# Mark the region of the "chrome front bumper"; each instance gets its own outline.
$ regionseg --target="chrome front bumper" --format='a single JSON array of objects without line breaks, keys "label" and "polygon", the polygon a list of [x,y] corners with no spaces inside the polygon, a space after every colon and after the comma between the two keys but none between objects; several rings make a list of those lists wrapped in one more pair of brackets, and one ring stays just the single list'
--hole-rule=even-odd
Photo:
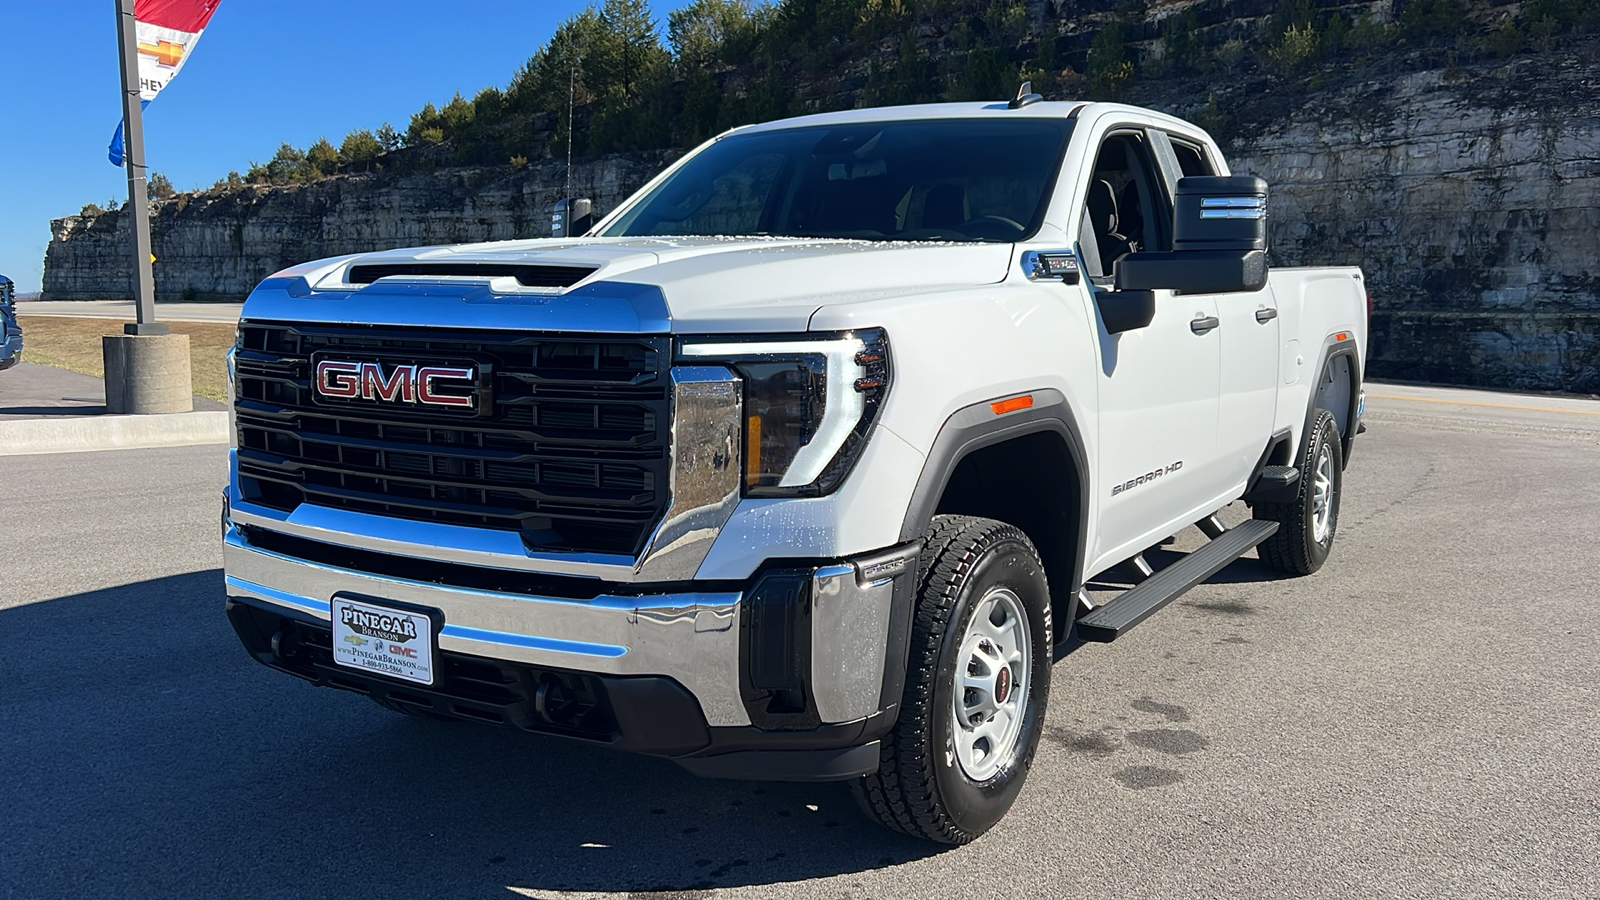
[{"label": "chrome front bumper", "polygon": [[[224,557],[227,594],[327,622],[334,594],[353,593],[435,608],[443,613],[440,650],[519,663],[605,675],[663,676],[678,682],[696,698],[709,726],[747,726],[753,723],[741,691],[741,591],[690,591],[640,596],[605,595],[583,600],[474,589],[409,580],[294,558],[252,545],[239,525],[230,522],[226,528]],[[810,583],[810,688],[821,724],[851,723],[876,714],[884,707],[885,664],[900,664],[889,650],[895,579],[905,566],[885,565],[881,555],[871,565],[844,563],[817,568]]]}]

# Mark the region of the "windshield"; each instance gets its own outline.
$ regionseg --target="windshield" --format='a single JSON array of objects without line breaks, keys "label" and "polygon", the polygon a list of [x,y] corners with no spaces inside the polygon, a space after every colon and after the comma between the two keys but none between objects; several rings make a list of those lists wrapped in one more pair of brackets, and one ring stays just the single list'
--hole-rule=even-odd
[{"label": "windshield", "polygon": [[911,241],[1012,242],[1030,237],[1041,223],[1072,123],[1035,119],[1010,121],[928,120],[789,129],[728,137],[703,150],[629,208],[604,234],[612,237],[758,235]]}]

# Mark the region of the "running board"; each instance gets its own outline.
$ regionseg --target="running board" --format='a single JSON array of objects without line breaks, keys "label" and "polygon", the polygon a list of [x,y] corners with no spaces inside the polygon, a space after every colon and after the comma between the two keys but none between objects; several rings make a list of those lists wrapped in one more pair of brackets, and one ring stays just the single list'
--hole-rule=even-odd
[{"label": "running board", "polygon": [[1277,532],[1279,524],[1273,521],[1249,520],[1231,529],[1102,606],[1096,608],[1077,621],[1078,637],[1083,641],[1110,642],[1123,635],[1193,587],[1201,583]]}]

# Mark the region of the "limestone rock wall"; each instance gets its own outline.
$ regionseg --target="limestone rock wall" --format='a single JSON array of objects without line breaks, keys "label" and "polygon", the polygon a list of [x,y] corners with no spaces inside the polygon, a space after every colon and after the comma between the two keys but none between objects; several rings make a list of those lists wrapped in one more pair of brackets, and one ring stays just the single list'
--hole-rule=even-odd
[{"label": "limestone rock wall", "polygon": [[1464,72],[1427,71],[1310,96],[1277,125],[1236,143],[1232,161],[1235,171],[1262,175],[1271,185],[1270,209],[1274,262],[1301,265],[1358,264],[1366,271],[1374,300],[1369,371],[1374,376],[1458,384],[1600,393],[1600,66],[1577,56],[1564,59],[1531,59]]},{"label": "limestone rock wall", "polygon": [[[520,168],[449,168],[411,174],[342,176],[302,186],[258,187],[200,192],[155,204],[152,222],[157,301],[242,299],[260,280],[285,267],[321,257],[391,248],[549,236],[552,206],[566,194],[566,168],[563,162],[545,160]],[[120,213],[89,218],[76,216],[53,221],[43,281],[43,300],[84,300],[129,297],[127,217]],[[585,160],[573,166],[572,193],[593,198],[600,213],[611,209],[661,169],[675,154],[660,152]]]}]

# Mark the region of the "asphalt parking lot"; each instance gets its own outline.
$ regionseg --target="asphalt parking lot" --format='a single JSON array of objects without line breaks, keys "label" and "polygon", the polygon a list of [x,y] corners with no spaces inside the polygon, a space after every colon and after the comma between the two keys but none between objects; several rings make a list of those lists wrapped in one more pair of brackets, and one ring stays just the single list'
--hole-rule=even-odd
[{"label": "asphalt parking lot", "polygon": [[1370,388],[1369,432],[1356,441],[1334,558],[1311,579],[1275,581],[1251,558],[1241,560],[1114,645],[1084,645],[1056,664],[1048,729],[1028,785],[1009,818],[975,845],[946,850],[896,837],[864,821],[842,787],[702,781],[667,763],[485,728],[401,719],[356,696],[312,688],[249,662],[223,618],[217,518],[225,452],[220,446],[0,458],[0,897],[547,897],[604,894],[673,897],[1600,897],[1600,403]]}]

